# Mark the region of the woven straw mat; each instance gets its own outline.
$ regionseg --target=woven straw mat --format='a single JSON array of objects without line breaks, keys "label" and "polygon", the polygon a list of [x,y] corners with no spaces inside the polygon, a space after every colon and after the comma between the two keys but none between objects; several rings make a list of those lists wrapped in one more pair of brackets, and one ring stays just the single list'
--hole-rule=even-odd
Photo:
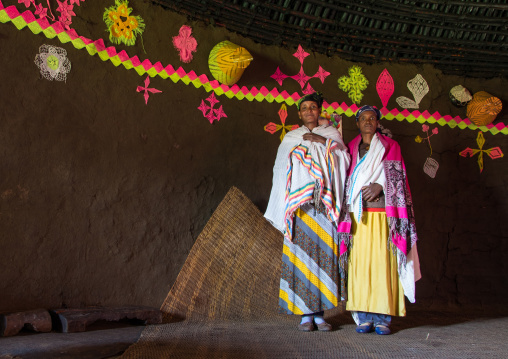
[{"label": "woven straw mat", "polygon": [[239,359],[278,358],[458,358],[501,358],[508,352],[508,344],[503,333],[508,327],[508,317],[487,320],[446,314],[442,312],[412,312],[413,306],[408,306],[408,317],[394,318],[391,326],[393,335],[357,334],[350,313],[344,312],[343,305],[325,312],[325,318],[334,327],[331,332],[315,331],[308,333],[298,331],[299,316],[278,315],[278,294],[283,236],[270,225],[251,201],[236,188],[232,188],[216,210],[195,243],[178,277],[161,308],[165,316],[165,324],[147,326],[138,341],[122,355],[121,359],[190,358],[222,358]]},{"label": "woven straw mat", "polygon": [[269,224],[254,204],[239,190],[239,189],[232,187],[214,213],[197,239],[171,290],[161,307],[166,322],[184,319],[190,320],[203,319],[236,319],[257,318],[277,315],[277,310],[283,237],[281,233]]}]

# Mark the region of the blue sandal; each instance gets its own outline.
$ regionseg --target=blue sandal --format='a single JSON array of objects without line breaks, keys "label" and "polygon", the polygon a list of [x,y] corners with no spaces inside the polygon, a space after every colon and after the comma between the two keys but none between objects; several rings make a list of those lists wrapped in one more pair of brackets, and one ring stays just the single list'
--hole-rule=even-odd
[{"label": "blue sandal", "polygon": [[387,326],[383,325],[377,325],[375,328],[375,332],[379,335],[389,335],[391,332],[389,328]]},{"label": "blue sandal", "polygon": [[368,322],[366,323],[361,324],[356,327],[356,332],[359,333],[368,333],[372,331],[372,328],[373,324]]}]

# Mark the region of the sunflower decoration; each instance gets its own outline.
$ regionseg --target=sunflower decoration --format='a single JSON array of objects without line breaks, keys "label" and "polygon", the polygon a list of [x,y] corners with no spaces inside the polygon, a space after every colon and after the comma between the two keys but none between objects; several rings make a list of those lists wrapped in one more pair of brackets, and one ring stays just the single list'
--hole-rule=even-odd
[{"label": "sunflower decoration", "polygon": [[128,0],[115,0],[115,5],[105,9],[103,16],[103,18],[108,28],[110,34],[109,38],[112,43],[117,44],[123,43],[128,46],[134,45],[136,40],[137,35],[141,35],[143,33],[145,26],[143,19],[139,16],[130,16],[132,9],[128,7]]}]

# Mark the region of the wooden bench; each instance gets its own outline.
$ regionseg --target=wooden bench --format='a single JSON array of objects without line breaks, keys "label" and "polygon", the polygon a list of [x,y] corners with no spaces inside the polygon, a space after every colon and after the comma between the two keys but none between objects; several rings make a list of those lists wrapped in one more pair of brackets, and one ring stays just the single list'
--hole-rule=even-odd
[{"label": "wooden bench", "polygon": [[13,336],[19,333],[24,328],[37,332],[50,332],[52,329],[52,320],[49,312],[45,309],[37,309],[37,310],[9,313],[0,315],[0,336]]},{"label": "wooden bench", "polygon": [[53,329],[59,331],[66,333],[81,332],[86,331],[88,326],[98,321],[119,321],[123,319],[137,320],[145,324],[158,324],[162,323],[162,312],[158,309],[152,307],[138,306],[125,306],[121,307],[90,307],[79,309],[58,309],[50,311],[53,321]]}]

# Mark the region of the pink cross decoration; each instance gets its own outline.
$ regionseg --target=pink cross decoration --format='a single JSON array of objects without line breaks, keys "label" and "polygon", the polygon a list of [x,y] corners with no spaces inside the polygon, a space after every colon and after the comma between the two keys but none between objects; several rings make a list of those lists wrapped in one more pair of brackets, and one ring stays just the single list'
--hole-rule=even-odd
[{"label": "pink cross decoration", "polygon": [[184,25],[180,28],[178,36],[173,37],[173,44],[175,48],[179,51],[180,58],[182,62],[187,63],[191,62],[193,58],[192,52],[195,52],[197,47],[197,42],[195,38],[191,35],[192,31],[191,27]]},{"label": "pink cross decoration", "polygon": [[197,108],[202,112],[203,116],[209,120],[211,125],[215,120],[219,121],[223,117],[227,117],[227,116],[222,107],[222,105],[218,108],[213,108],[215,104],[219,102],[216,98],[213,91],[210,96],[205,100],[209,102],[209,106],[203,99],[199,107]]},{"label": "pink cross decoration", "polygon": [[460,156],[465,157],[473,157],[475,154],[479,153],[478,160],[478,164],[480,169],[480,173],[482,172],[484,167],[483,154],[486,153],[489,157],[493,159],[497,159],[503,157],[504,155],[500,147],[495,147],[485,150],[483,148],[485,141],[482,131],[480,131],[477,136],[476,140],[479,147],[478,149],[472,149],[468,147],[459,153]]},{"label": "pink cross decoration", "polygon": [[303,68],[302,66],[298,74],[291,76],[291,78],[298,82],[302,88],[303,88],[308,81],[311,77],[305,74],[303,70]]},{"label": "pink cross decoration", "polygon": [[309,53],[305,52],[301,46],[302,45],[299,45],[297,51],[292,55],[299,59],[300,62],[303,66],[303,62],[305,58],[305,57],[309,56]]},{"label": "pink cross decoration", "polygon": [[320,79],[323,84],[325,79],[330,73],[325,70],[320,66],[319,67],[319,68],[315,75],[312,77],[316,77]]},{"label": "pink cross decoration", "polygon": [[307,95],[315,92],[315,91],[311,86],[310,84],[307,84],[307,87],[303,90],[302,91],[304,95]]},{"label": "pink cross decoration", "polygon": [[310,54],[303,50],[300,44],[297,51],[293,55],[301,62],[301,67],[298,73],[292,76],[289,76],[281,72],[280,67],[277,67],[276,72],[269,77],[273,78],[281,87],[285,78],[290,78],[298,82],[302,89],[302,92],[305,94],[309,93],[309,89],[313,88],[309,86],[304,90],[303,90],[305,86],[311,78],[319,78],[323,84],[325,79],[325,78],[331,74],[325,70],[320,66],[318,70],[314,76],[309,76],[304,72],[303,68],[303,64],[304,60]]},{"label": "pink cross decoration", "polygon": [[281,135],[280,137],[281,143],[286,134],[286,130],[290,131],[295,129],[299,127],[298,125],[285,125],[285,123],[287,116],[287,109],[286,104],[282,104],[280,109],[278,112],[279,117],[281,121],[282,125],[274,124],[276,123],[271,122],[264,126],[264,130],[269,133],[272,134],[282,129]]},{"label": "pink cross decoration", "polygon": [[282,86],[283,80],[289,77],[281,72],[279,67],[278,66],[275,72],[271,77],[272,78],[277,81],[280,86]]},{"label": "pink cross decoration", "polygon": [[145,104],[147,105],[148,100],[150,91],[152,93],[159,93],[163,92],[159,90],[154,88],[148,88],[149,83],[150,85],[150,80],[148,74],[144,82],[145,83],[145,87],[139,86],[138,85],[136,91],[139,92],[144,91]]}]

